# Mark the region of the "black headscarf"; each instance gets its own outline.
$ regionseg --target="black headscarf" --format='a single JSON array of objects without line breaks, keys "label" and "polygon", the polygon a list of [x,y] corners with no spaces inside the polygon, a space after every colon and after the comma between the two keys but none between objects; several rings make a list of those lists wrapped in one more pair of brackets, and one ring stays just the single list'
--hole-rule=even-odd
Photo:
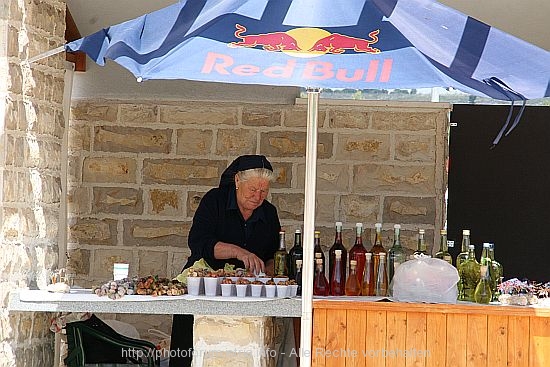
[{"label": "black headscarf", "polygon": [[229,186],[235,184],[234,177],[236,173],[242,171],[250,169],[260,168],[264,168],[273,171],[272,166],[265,156],[261,155],[242,155],[235,159],[226,169],[223,173],[221,177],[219,187]]}]

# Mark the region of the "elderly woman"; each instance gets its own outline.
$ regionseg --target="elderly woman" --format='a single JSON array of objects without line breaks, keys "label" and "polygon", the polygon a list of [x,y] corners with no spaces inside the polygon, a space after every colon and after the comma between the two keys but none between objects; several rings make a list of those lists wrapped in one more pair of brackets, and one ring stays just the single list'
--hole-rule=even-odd
[{"label": "elderly woman", "polygon": [[[278,246],[278,236],[280,224],[276,208],[266,200],[273,177],[273,168],[264,155],[245,155],[239,157],[232,162],[222,175],[219,187],[212,189],[204,195],[195,213],[188,240],[191,254],[184,268],[192,266],[194,262],[202,258],[214,269],[221,269],[227,263],[258,273],[263,272],[273,274],[273,258]],[[193,315],[174,315],[172,330],[170,367],[183,367],[191,365],[193,340]]]}]

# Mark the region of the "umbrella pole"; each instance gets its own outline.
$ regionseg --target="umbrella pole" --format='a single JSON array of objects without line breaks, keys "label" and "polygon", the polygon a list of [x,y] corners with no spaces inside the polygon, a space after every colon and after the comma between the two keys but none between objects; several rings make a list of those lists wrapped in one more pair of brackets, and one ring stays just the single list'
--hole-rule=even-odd
[{"label": "umbrella pole", "polygon": [[307,88],[307,128],[306,151],[305,192],[304,217],[304,249],[302,281],[302,310],[300,340],[300,367],[311,367],[312,325],[312,321],[313,312],[312,308],[313,288],[313,265],[315,218],[316,171],[317,151],[318,104],[320,88]]}]

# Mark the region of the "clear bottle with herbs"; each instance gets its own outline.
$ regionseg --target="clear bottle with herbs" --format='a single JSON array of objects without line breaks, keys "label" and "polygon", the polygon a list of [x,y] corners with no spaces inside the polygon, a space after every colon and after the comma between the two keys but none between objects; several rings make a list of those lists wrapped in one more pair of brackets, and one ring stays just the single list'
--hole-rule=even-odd
[{"label": "clear bottle with herbs", "polygon": [[274,253],[274,275],[282,277],[283,276],[288,276],[288,255],[286,251],[285,236],[285,231],[279,231],[279,246],[278,250]]},{"label": "clear bottle with herbs", "polygon": [[345,284],[346,276],[347,252],[343,244],[342,235],[342,229],[343,225],[342,222],[335,222],[335,238],[334,243],[329,250],[329,279],[333,280],[333,272],[336,259],[336,250],[341,250],[341,257],[342,265],[340,268],[340,277],[343,283],[342,286],[342,291]]},{"label": "clear bottle with herbs", "polygon": [[491,272],[492,288],[491,286],[492,294],[492,301],[498,301],[498,296],[501,294],[498,290],[498,286],[503,276],[503,266],[499,262],[495,260],[494,249],[494,244],[490,242],[489,252],[489,256],[491,260]]},{"label": "clear bottle with herbs", "polygon": [[414,259],[419,257],[428,256],[427,247],[425,240],[425,230],[423,229],[419,229],[418,232],[418,241],[417,248],[412,255],[411,258]]},{"label": "clear bottle with herbs", "polygon": [[466,229],[465,228],[462,232],[462,236],[461,251],[458,255],[456,259],[456,265],[457,269],[458,269],[463,261],[465,261],[468,256],[468,251],[470,243],[470,230]]},{"label": "clear bottle with herbs", "polygon": [[393,245],[388,251],[388,279],[391,283],[394,274],[398,266],[407,261],[407,256],[405,251],[401,244],[400,239],[400,232],[401,226],[398,224],[394,224],[394,240]]},{"label": "clear bottle with herbs", "polygon": [[459,270],[458,268],[461,284],[462,282],[462,290],[459,296],[459,300],[463,301],[467,301],[474,302],[474,295],[475,289],[480,278],[480,264],[477,260],[475,254],[475,245],[470,244],[468,248],[468,255],[466,259],[461,264]]},{"label": "clear bottle with herbs", "polygon": [[448,250],[447,234],[447,230],[446,229],[442,229],[441,231],[440,229],[440,243],[441,249],[434,256],[434,258],[442,259],[452,265],[453,265],[452,261],[452,257]]},{"label": "clear bottle with herbs", "polygon": [[490,265],[483,265],[483,262],[480,268],[480,279],[477,284],[474,293],[474,302],[482,304],[489,304],[492,298],[491,283],[491,278],[489,273]]}]

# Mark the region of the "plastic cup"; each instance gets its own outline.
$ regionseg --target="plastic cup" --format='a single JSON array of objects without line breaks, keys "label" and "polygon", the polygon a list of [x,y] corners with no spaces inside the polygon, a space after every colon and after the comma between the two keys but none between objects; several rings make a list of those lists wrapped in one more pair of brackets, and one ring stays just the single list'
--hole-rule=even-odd
[{"label": "plastic cup", "polygon": [[187,277],[187,290],[189,295],[198,295],[201,293],[202,277]]},{"label": "plastic cup", "polygon": [[236,284],[236,289],[237,297],[245,297],[247,292],[248,286],[248,284]]},{"label": "plastic cup", "polygon": [[233,284],[221,284],[221,293],[223,297],[228,297],[233,296],[234,292],[233,291],[235,285]]},{"label": "plastic cup", "polygon": [[273,279],[276,285],[280,284],[278,283],[281,282],[286,282],[290,279],[287,277],[273,277]]},{"label": "plastic cup", "polygon": [[258,280],[265,284],[266,283],[273,278],[270,277],[257,277],[256,280]]},{"label": "plastic cup", "polygon": [[288,296],[291,297],[296,297],[297,295],[298,285],[296,284],[290,284],[288,290]]},{"label": "plastic cup", "polygon": [[275,298],[277,286],[275,285],[267,285],[266,283],[265,287],[266,295],[267,298]]},{"label": "plastic cup", "polygon": [[216,277],[204,277],[204,281],[205,295],[208,296],[216,296],[219,294],[218,291],[218,287],[220,283],[220,278]]},{"label": "plastic cup", "polygon": [[262,284],[251,284],[251,296],[254,297],[261,297],[263,288],[265,286]]},{"label": "plastic cup", "polygon": [[129,268],[129,264],[123,263],[114,263],[113,266],[113,280],[119,280],[123,279],[128,278]]},{"label": "plastic cup", "polygon": [[288,290],[289,286],[287,285],[277,285],[277,297],[279,298],[283,298],[287,297]]}]

